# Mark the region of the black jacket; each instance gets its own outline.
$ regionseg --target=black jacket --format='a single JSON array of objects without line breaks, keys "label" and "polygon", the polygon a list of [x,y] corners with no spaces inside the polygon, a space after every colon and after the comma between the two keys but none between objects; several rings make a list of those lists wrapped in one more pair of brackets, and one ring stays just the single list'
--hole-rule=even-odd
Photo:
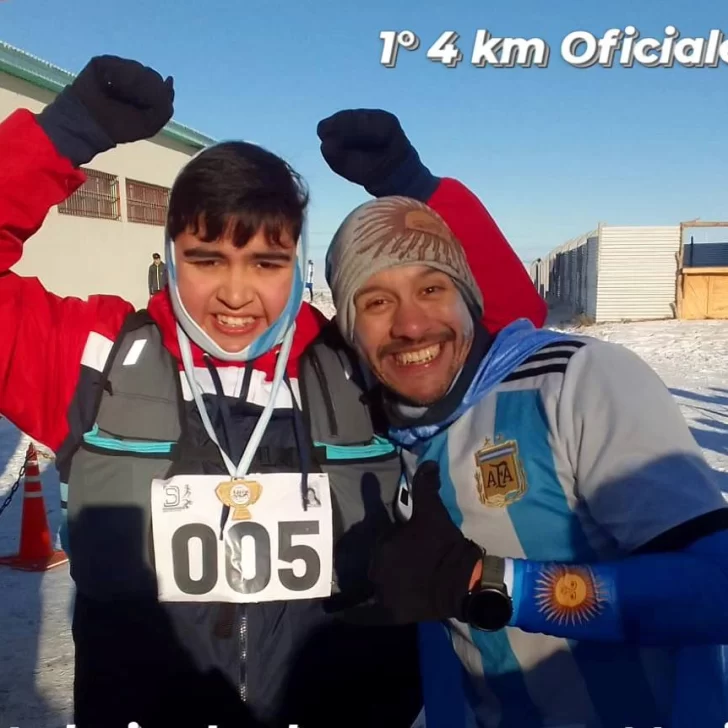
[{"label": "black jacket", "polygon": [[167,287],[168,277],[167,268],[165,263],[160,263],[158,266],[153,263],[149,266],[148,277],[148,291],[150,296]]},{"label": "black jacket", "polygon": [[[158,602],[154,573],[149,570],[143,547],[150,526],[142,507],[121,506],[120,484],[128,492],[148,493],[149,478],[143,467],[156,467],[149,456],[130,464],[133,458],[87,443],[69,458],[59,452],[59,463],[74,462],[69,492],[69,527],[72,575],[77,587],[73,621],[76,660],[74,721],[78,728],[126,728],[133,720],[143,728],[247,728],[288,728],[289,724],[305,728],[409,728],[422,705],[416,627],[360,626],[332,611],[329,599],[241,604]],[[251,472],[302,472],[314,457],[308,425],[298,410],[276,409],[251,466]],[[247,400],[247,381],[239,398],[226,397],[213,370],[211,375],[218,392],[204,397],[221,444],[237,463],[262,410]],[[208,438],[193,402],[179,402],[182,431],[173,453],[169,473],[227,475],[216,447]],[[158,402],[179,382],[168,371],[155,374],[145,369],[137,376],[151,391],[140,396],[118,377],[95,383],[94,391],[103,390],[121,430],[119,413],[126,411],[125,396],[139,402],[127,419],[136,433],[147,420],[141,408],[156,395]],[[375,526],[368,525],[367,510],[362,522],[345,533],[335,527],[334,565],[357,561],[366,568]],[[361,502],[380,468],[375,460],[366,465],[361,483],[345,484],[343,496]],[[113,480],[111,505],[99,507],[100,491]],[[90,495],[80,512],[71,500],[81,497],[85,487]],[[89,397],[82,385],[76,401]],[[120,348],[116,359],[122,363],[126,353]],[[103,409],[97,419],[104,432]]]}]

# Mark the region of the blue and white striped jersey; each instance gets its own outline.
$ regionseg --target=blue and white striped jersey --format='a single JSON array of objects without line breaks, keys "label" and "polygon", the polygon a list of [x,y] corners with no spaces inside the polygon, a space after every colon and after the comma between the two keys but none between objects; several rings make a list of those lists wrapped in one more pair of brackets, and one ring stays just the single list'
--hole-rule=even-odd
[{"label": "blue and white striped jersey", "polygon": [[[685,522],[726,505],[712,473],[672,397],[658,376],[638,356],[620,346],[583,337],[550,343],[518,365],[501,382],[448,427],[404,455],[411,475],[421,460],[438,460],[442,479],[441,496],[452,518],[465,535],[496,556],[586,565],[627,556],[661,534]],[[508,628],[497,633],[482,633],[454,620],[445,632],[439,624],[422,626],[423,672],[428,705],[427,728],[710,728],[722,728],[728,717],[728,702],[719,648],[658,649],[602,642],[579,642]],[[538,607],[552,620],[587,619],[602,595],[598,593],[575,594],[572,605],[545,583]],[[459,662],[455,673],[445,670],[453,646]]]}]

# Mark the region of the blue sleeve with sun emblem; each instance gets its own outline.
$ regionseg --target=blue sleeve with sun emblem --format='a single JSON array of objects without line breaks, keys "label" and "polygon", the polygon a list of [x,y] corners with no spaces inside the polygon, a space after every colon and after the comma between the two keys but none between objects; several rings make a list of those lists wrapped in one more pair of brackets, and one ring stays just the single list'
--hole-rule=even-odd
[{"label": "blue sleeve with sun emblem", "polygon": [[547,563],[513,560],[512,594],[515,608],[511,624],[529,632],[542,633],[567,639],[632,643],[648,646],[672,646],[710,644],[728,644],[728,568],[728,531],[723,530],[704,537],[677,553],[631,556],[619,562],[584,565]]},{"label": "blue sleeve with sun emblem", "polygon": [[657,374],[630,349],[604,342],[592,342],[571,357],[563,382],[555,415],[555,435],[573,470],[580,510],[609,537],[621,556],[611,561],[576,564],[510,560],[515,611],[511,624],[529,632],[537,632],[568,639],[629,642],[649,646],[728,644],[728,509],[715,477],[673,397]]}]

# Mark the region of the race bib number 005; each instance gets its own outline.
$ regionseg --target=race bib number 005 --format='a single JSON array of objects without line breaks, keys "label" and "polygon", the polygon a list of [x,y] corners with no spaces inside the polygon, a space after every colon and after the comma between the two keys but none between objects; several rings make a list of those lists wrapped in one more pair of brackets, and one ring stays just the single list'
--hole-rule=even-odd
[{"label": "race bib number 005", "polygon": [[[250,475],[242,481],[207,475],[177,476],[167,480],[155,480],[152,484],[152,521],[154,550],[160,600],[175,602],[256,602],[330,597],[333,575],[332,509],[328,475],[315,473],[308,477],[307,498],[308,508],[304,510],[300,474]],[[229,506],[229,515],[223,527],[221,521],[224,505]]]}]

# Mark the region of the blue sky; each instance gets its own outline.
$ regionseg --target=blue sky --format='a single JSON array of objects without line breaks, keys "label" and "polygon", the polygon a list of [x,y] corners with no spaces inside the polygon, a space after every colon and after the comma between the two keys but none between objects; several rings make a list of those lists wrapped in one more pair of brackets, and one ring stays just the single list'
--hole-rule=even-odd
[{"label": "blue sky", "polygon": [[[637,2],[590,0],[475,2],[471,0],[367,0],[357,3],[328,0],[285,1],[177,0],[106,2],[95,0],[5,0],[0,3],[0,39],[77,73],[93,54],[111,53],[137,59],[176,79],[176,119],[218,139],[243,138],[260,143],[285,157],[306,178],[312,193],[310,231],[317,263],[321,261],[330,237],[343,217],[368,195],[330,172],[320,155],[315,130],[318,120],[345,107],[382,107],[396,114],[433,173],[459,178],[480,196],[521,256],[527,261],[603,222],[610,224],[672,224],[693,218],[728,220],[725,171],[728,167],[728,65],[713,69],[573,68],[560,58],[561,39],[573,30],[588,30],[599,38],[608,28],[635,25],[643,36],[663,39],[665,25],[674,24],[684,36],[706,37],[711,29],[728,30],[728,5],[717,0],[641,0]],[[470,51],[479,28],[501,37],[544,38],[552,49],[548,68],[477,68],[470,65]],[[416,32],[423,40],[419,51],[401,52],[395,69],[380,66],[381,30],[405,30]],[[454,69],[427,60],[426,49],[446,30],[458,31],[465,60]]]}]

